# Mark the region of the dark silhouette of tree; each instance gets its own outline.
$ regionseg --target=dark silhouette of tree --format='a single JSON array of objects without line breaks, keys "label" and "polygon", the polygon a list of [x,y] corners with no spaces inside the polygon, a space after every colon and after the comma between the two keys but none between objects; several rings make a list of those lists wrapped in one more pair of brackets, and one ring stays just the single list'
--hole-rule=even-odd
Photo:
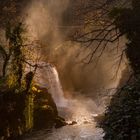
[{"label": "dark silhouette of tree", "polygon": [[[139,86],[140,78],[140,0],[131,0],[128,5],[128,1],[120,1],[124,3],[120,4],[117,0],[112,0],[110,5],[105,3],[104,7],[99,7],[99,9],[96,8],[97,12],[91,16],[87,22],[89,29],[82,34],[78,32],[75,39],[77,41],[85,44],[85,47],[92,47],[93,44],[95,44],[91,52],[88,56],[89,56],[86,62],[89,63],[93,60],[94,55],[98,50],[101,56],[108,44],[117,42],[121,37],[125,36],[128,40],[125,47],[120,56],[120,65],[123,53],[125,53],[129,61],[129,64],[133,71],[133,76],[134,78],[128,81],[125,86],[124,86],[117,92],[113,95],[110,103],[106,110],[105,115],[99,126],[104,129],[105,134],[104,139],[107,140],[140,140],[140,113],[138,113],[140,110],[140,84]],[[112,2],[119,3],[116,7]],[[116,47],[117,48],[119,47],[118,42]],[[92,16],[93,20],[90,20]],[[88,12],[89,13],[90,9]]]},{"label": "dark silhouette of tree", "polygon": [[126,45],[126,51],[125,51],[131,67],[132,67],[134,76],[134,79],[131,84],[129,83],[113,96],[110,104],[105,115],[102,126],[106,133],[104,138],[108,140],[109,139],[117,139],[121,140],[125,139],[136,140],[140,139],[140,123],[139,118],[140,120],[140,114],[138,113],[140,109],[140,88],[139,84],[140,80],[140,45],[139,47],[140,41],[140,1],[138,0],[132,0],[132,7],[130,8],[114,9],[112,16],[115,20],[115,26],[119,29],[120,33],[126,35],[129,41]]}]

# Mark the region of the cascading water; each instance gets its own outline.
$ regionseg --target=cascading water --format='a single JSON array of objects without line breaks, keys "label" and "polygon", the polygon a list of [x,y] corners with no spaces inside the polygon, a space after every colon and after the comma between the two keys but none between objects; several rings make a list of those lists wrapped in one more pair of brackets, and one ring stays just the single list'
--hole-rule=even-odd
[{"label": "cascading water", "polygon": [[57,71],[55,67],[49,64],[41,63],[40,65],[44,66],[43,67],[38,69],[36,73],[36,77],[35,81],[40,87],[44,87],[48,89],[49,93],[51,93],[52,96],[57,106],[58,107],[62,107],[66,106],[67,102],[67,101],[64,97],[63,91],[62,88],[58,75]]},{"label": "cascading water", "polygon": [[[96,124],[93,117],[97,116],[98,111],[98,107],[96,105],[93,101],[88,99],[89,100],[79,98],[75,99],[67,99],[65,98],[59,78],[58,73],[55,67],[49,64],[47,64],[47,66],[37,70],[37,73],[36,82],[40,85],[38,86],[47,87],[53,98],[58,108],[59,114],[63,116],[70,125],[68,125],[58,129],[53,129],[50,133],[43,131],[37,133],[28,138],[25,139],[28,140],[102,140],[103,135],[103,131],[101,129],[97,128],[96,129]],[[72,122],[76,122],[73,124],[72,126]]]},{"label": "cascading water", "polygon": [[48,89],[52,96],[58,108],[59,107],[63,107],[67,106],[67,101],[64,97],[64,95],[61,84],[59,78],[58,73],[55,67],[53,66],[51,66],[48,70],[48,71],[47,73],[49,82],[50,88]]}]

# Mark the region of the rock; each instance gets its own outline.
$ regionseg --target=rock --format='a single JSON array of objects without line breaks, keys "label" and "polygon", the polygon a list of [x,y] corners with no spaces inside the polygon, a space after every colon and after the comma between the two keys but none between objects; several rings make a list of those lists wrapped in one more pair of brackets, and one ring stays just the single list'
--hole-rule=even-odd
[{"label": "rock", "polygon": [[85,121],[82,123],[86,124],[91,123],[89,121]]},{"label": "rock", "polygon": [[52,94],[49,94],[47,89],[45,88],[40,87],[38,86],[34,86],[33,88],[33,92],[35,96],[34,102],[35,106],[34,113],[34,129],[42,129],[40,128],[44,129],[45,127],[45,129],[49,127],[50,128],[54,126],[56,127],[54,128],[59,128],[64,126],[68,124],[66,123],[65,119],[59,116],[58,117],[58,113],[56,105],[51,95]]},{"label": "rock", "polygon": [[35,96],[34,101],[34,129],[38,129],[36,130],[43,129],[48,129],[52,128],[55,124],[55,120],[58,116],[58,113],[56,105],[51,96],[51,94],[49,94],[47,89],[45,88],[40,87],[38,86],[34,86],[32,89]]},{"label": "rock", "polygon": [[69,125],[74,125],[78,123],[76,121],[72,121]]},{"label": "rock", "polygon": [[55,128],[58,128],[68,125],[68,123],[66,123],[65,119],[64,119],[61,117],[57,117],[55,121],[56,125],[55,123]]},{"label": "rock", "polygon": [[102,122],[102,121],[104,118],[104,114],[99,114],[98,116],[94,117],[94,120],[98,123]]}]

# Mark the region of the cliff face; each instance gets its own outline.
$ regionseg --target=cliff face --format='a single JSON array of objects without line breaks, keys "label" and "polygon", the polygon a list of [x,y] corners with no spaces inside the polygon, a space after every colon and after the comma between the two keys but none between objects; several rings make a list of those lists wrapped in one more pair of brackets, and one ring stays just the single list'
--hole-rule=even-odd
[{"label": "cliff face", "polygon": [[19,137],[25,133],[33,129],[37,130],[44,129],[50,129],[55,126],[60,127],[66,124],[64,120],[58,116],[57,108],[51,96],[48,92],[47,89],[36,86],[35,85],[29,93],[22,92],[18,92],[14,89],[8,89],[8,87],[1,87],[0,90],[0,139],[4,138],[5,139],[15,139]]}]

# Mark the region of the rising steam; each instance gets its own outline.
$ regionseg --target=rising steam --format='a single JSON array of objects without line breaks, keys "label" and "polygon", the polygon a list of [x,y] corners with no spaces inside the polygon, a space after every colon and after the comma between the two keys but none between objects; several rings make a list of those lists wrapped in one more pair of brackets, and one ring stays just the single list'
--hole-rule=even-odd
[{"label": "rising steam", "polygon": [[[47,63],[48,62],[55,65],[58,71],[63,88],[66,96],[80,96],[82,95],[87,96],[96,100],[98,96],[98,91],[101,89],[106,89],[115,88],[118,86],[122,71],[125,67],[124,63],[120,66],[120,70],[116,77],[116,71],[117,67],[114,67],[115,63],[116,56],[115,52],[110,49],[106,50],[100,59],[100,60],[96,66],[94,62],[88,65],[83,65],[80,60],[87,55],[88,51],[81,51],[81,49],[81,45],[70,41],[66,41],[64,35],[67,36],[67,29],[63,30],[60,27],[64,26],[65,21],[63,19],[63,14],[67,15],[67,7],[73,4],[68,0],[56,0],[58,1],[50,0],[33,0],[26,9],[26,13],[25,21],[27,25],[28,29],[28,34],[31,40],[37,40],[41,43],[42,47],[40,51],[41,51],[41,56],[43,56],[43,61]],[[111,45],[110,48],[114,48]],[[81,52],[79,56],[78,55],[80,51]],[[103,95],[106,92],[102,92]],[[71,28],[69,26],[69,31]],[[73,17],[68,17],[71,18]]]},{"label": "rising steam", "polygon": [[[67,29],[63,30],[59,27],[65,26],[63,18],[63,14],[67,15],[67,7],[72,5],[71,1],[65,0],[33,0],[30,4],[26,9],[26,14],[25,21],[28,26],[28,34],[31,40],[40,40],[42,48],[41,49],[41,54],[43,57],[43,62],[48,63],[55,65],[56,69],[54,67],[50,68],[53,73],[49,72],[49,76],[53,79],[53,83],[55,83],[55,89],[53,86],[53,90],[50,91],[58,107],[60,115],[64,116],[68,120],[75,121],[80,124],[86,121],[91,121],[96,114],[100,114],[104,109],[104,105],[96,102],[102,102],[100,96],[98,99],[98,94],[100,89],[104,89],[115,88],[118,86],[121,76],[122,72],[125,67],[124,63],[120,66],[120,70],[115,78],[116,74],[116,67],[112,67],[115,65],[116,53],[110,49],[105,50],[105,51],[97,65],[95,65],[95,62],[88,65],[83,65],[80,60],[86,56],[88,52],[81,50],[81,45],[71,41],[66,41],[64,36],[67,36]],[[40,76],[39,77],[41,84],[47,86],[48,79],[47,78],[47,72],[46,68],[38,71]],[[61,80],[63,90],[62,91],[60,82]],[[106,92],[101,92],[102,96]],[[69,128],[68,131],[73,132]],[[114,46],[109,46],[112,48]],[[59,77],[57,76],[59,72]],[[79,52],[81,52],[79,56]],[[65,135],[63,132],[63,136]]]}]

